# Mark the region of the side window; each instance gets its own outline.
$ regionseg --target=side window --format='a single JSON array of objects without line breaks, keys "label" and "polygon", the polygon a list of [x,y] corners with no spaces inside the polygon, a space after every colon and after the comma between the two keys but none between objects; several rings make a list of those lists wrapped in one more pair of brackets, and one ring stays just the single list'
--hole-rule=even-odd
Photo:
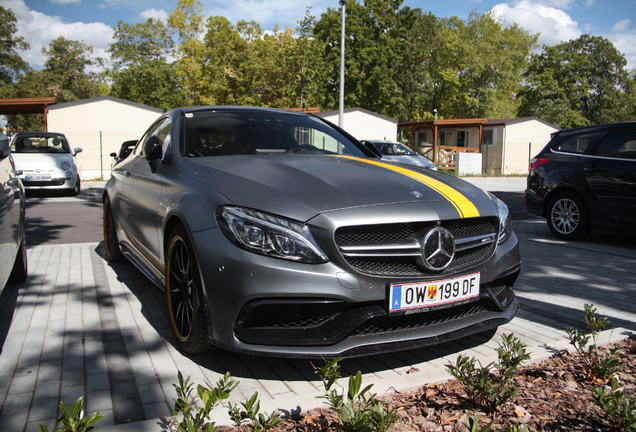
[{"label": "side window", "polygon": [[611,131],[600,144],[596,153],[597,156],[618,158],[627,159],[636,159],[636,129],[629,130],[619,130]]},{"label": "side window", "polygon": [[[157,136],[165,143],[170,141],[169,136],[170,136],[171,120],[170,118],[166,118],[161,120],[152,126],[146,133],[138,143],[134,153],[140,155],[145,156],[143,151],[144,145],[147,139],[153,135]],[[164,148],[165,151],[165,145]]]},{"label": "side window", "polygon": [[600,136],[601,132],[596,132],[592,133],[589,133],[572,136],[567,138],[559,143],[553,147],[553,150],[562,152],[582,154],[586,151],[592,142],[593,142]]}]

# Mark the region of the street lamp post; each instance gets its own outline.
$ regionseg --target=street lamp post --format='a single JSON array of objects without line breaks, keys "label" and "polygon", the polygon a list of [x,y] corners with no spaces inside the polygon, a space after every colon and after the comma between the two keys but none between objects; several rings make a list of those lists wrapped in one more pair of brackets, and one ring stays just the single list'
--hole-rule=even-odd
[{"label": "street lamp post", "polygon": [[341,22],[342,20],[341,39],[341,54],[340,77],[340,83],[339,106],[339,127],[343,128],[344,102],[344,83],[345,55],[345,6],[347,2],[346,0],[339,0],[339,3],[342,9],[342,15]]}]

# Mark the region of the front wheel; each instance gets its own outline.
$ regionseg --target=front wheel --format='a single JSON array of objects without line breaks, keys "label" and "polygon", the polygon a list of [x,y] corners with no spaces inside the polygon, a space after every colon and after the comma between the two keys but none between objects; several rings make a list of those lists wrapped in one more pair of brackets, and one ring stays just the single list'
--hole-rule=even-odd
[{"label": "front wheel", "polygon": [[28,276],[28,268],[27,253],[26,242],[24,239],[21,243],[17,253],[13,268],[9,278],[9,282],[15,284],[24,282]]},{"label": "front wheel", "polygon": [[166,290],[168,311],[173,331],[178,341],[178,345],[183,351],[194,354],[208,351],[212,348],[207,339],[207,324],[203,301],[202,285],[195,255],[186,231],[182,225],[177,225],[171,233],[168,244],[166,263]]},{"label": "front wheel", "polygon": [[578,240],[584,237],[588,233],[590,228],[589,219],[589,214],[585,205],[579,197],[571,193],[561,193],[550,202],[547,213],[547,219],[548,227],[555,237],[564,240]]},{"label": "front wheel", "polygon": [[81,183],[80,178],[81,177],[77,176],[74,188],[69,191],[69,195],[72,196],[77,196],[80,194],[81,188]]},{"label": "front wheel", "polygon": [[116,223],[113,216],[111,204],[109,199],[105,199],[103,206],[103,232],[105,249],[107,260],[110,262],[118,262],[123,260],[124,256],[120,249],[116,229]]}]

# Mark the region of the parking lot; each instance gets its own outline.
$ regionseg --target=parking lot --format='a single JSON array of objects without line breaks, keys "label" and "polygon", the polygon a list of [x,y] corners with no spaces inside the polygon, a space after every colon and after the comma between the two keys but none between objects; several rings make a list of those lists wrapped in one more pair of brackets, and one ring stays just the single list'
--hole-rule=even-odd
[{"label": "parking lot", "polygon": [[[308,360],[257,357],[217,351],[195,356],[185,355],[177,350],[165,309],[165,296],[129,263],[110,265],[105,261],[102,242],[78,242],[72,243],[47,242],[29,247],[29,278],[25,284],[6,287],[0,298],[0,398],[3,402],[0,420],[3,431],[38,431],[40,423],[52,427],[59,401],[70,403],[84,395],[88,412],[99,411],[106,416],[97,425],[102,432],[160,431],[161,413],[168,414],[164,400],[173,401],[178,370],[196,383],[215,382],[227,372],[241,383],[228,402],[243,400],[257,391],[262,411],[311,409],[322,404],[319,380]],[[342,361],[344,378],[360,369],[365,384],[374,384],[373,392],[403,391],[448,379],[444,365],[460,354],[475,356],[485,364],[495,359],[500,334],[514,332],[528,347],[535,362],[568,347],[564,331],[567,326],[582,328],[584,304],[594,302],[600,314],[608,317],[615,330],[604,332],[602,342],[622,339],[636,332],[636,310],[633,299],[636,289],[633,269],[636,265],[636,235],[595,230],[582,242],[570,243],[556,240],[549,232],[544,220],[536,218],[518,219],[513,211],[513,226],[522,244],[523,269],[514,289],[521,305],[517,317],[510,323],[498,329],[496,334],[481,335],[427,348]],[[523,181],[499,179],[488,182],[474,179],[482,187],[494,192],[519,193]],[[95,202],[99,200],[99,187],[89,188],[78,198],[60,198]],[[231,423],[225,408],[215,410],[215,419],[221,424]],[[40,209],[60,199],[44,197],[37,202]]]}]

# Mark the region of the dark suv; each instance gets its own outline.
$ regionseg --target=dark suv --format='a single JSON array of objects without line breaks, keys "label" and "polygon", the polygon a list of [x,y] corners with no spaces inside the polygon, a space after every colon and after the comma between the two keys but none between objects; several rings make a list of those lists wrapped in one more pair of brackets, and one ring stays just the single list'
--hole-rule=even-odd
[{"label": "dark suv", "polygon": [[582,239],[592,228],[603,228],[619,230],[636,230],[636,122],[629,122],[583,127],[556,132],[549,143],[531,162],[525,194],[525,206],[528,211],[546,218],[551,232],[558,238],[566,240]]}]

